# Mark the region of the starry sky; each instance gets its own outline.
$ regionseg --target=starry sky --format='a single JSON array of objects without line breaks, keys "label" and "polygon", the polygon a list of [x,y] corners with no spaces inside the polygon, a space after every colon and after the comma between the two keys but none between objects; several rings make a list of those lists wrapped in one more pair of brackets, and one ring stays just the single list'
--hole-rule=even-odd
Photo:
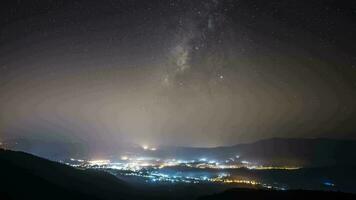
[{"label": "starry sky", "polygon": [[271,0],[267,1],[247,0],[70,0],[3,0],[0,4],[0,138],[39,138],[44,140],[77,141],[89,144],[110,142],[161,145],[209,146],[228,145],[273,137],[322,137],[356,139],[356,1],[330,0]]}]

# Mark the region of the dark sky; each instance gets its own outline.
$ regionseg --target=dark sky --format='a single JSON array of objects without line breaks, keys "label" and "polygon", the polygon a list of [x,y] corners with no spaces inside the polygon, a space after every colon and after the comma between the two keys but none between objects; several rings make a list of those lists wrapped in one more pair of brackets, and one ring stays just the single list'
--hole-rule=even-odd
[{"label": "dark sky", "polygon": [[328,0],[203,0],[198,1],[182,0],[59,0],[55,1],[29,0],[0,1],[0,138],[35,138],[85,142],[91,144],[99,142],[128,142],[157,145],[164,144],[203,146],[225,145],[273,137],[309,137],[356,138],[356,1]]}]

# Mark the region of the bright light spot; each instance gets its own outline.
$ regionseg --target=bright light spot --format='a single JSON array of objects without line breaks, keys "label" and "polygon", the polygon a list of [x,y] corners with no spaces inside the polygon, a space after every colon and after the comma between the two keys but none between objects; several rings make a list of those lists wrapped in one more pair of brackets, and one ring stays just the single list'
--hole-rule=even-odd
[{"label": "bright light spot", "polygon": [[148,146],[149,145],[142,145],[142,149],[146,151],[146,150],[155,151],[157,150],[157,148]]},{"label": "bright light spot", "polygon": [[334,186],[336,185],[330,182],[324,182],[324,185],[333,187]]},{"label": "bright light spot", "polygon": [[130,159],[126,156],[121,156],[121,160],[127,160]]},{"label": "bright light spot", "polygon": [[87,162],[91,165],[106,165],[110,163],[110,160],[91,160]]}]

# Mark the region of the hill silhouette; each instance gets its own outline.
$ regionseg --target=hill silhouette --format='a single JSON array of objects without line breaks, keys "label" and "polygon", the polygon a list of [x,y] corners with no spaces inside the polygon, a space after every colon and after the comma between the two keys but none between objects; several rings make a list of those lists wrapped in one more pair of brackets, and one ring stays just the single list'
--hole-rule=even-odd
[{"label": "hill silhouette", "polygon": [[78,199],[125,199],[131,194],[131,188],[126,183],[107,173],[90,170],[80,170],[58,163],[47,160],[25,153],[6,150],[0,150],[0,175],[2,183],[0,189],[1,196],[5,199]]}]

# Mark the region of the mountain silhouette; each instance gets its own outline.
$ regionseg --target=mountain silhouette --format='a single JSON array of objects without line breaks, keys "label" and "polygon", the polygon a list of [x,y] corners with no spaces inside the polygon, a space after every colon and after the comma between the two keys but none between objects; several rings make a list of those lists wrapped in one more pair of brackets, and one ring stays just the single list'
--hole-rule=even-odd
[{"label": "mountain silhouette", "polygon": [[125,199],[131,192],[131,188],[126,183],[107,173],[91,170],[79,170],[66,165],[54,162],[25,153],[6,150],[0,150],[0,174],[2,185],[0,189],[1,196],[5,199],[53,199],[57,200],[70,199]]}]

